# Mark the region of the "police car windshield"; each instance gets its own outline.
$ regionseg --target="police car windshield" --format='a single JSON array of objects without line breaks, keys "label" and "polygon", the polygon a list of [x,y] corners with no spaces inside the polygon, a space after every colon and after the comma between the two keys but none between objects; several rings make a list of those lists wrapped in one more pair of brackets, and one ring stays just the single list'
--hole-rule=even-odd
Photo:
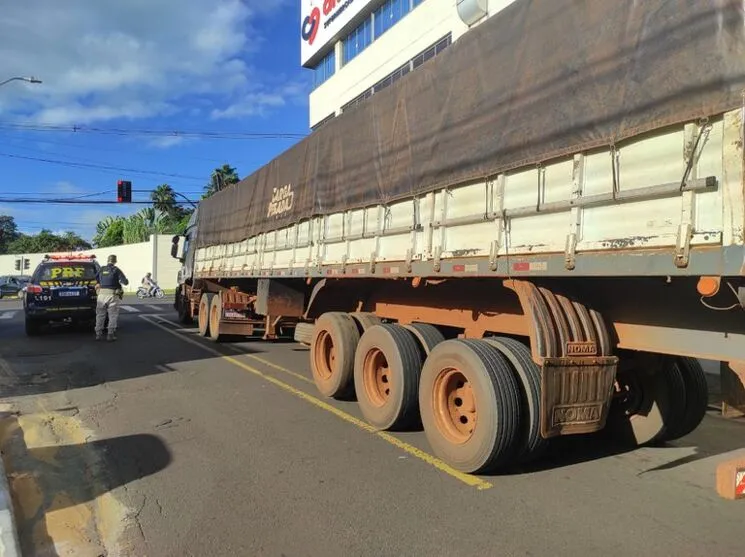
[{"label": "police car windshield", "polygon": [[73,280],[92,280],[96,278],[96,270],[95,266],[89,263],[69,262],[43,264],[37,271],[36,281]]}]

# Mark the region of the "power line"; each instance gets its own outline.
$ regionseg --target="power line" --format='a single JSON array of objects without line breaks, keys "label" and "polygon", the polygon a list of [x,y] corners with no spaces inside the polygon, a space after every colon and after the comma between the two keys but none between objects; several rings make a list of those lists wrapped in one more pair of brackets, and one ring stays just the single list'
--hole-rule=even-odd
[{"label": "power line", "polygon": [[40,162],[59,165],[74,168],[84,168],[100,170],[126,172],[134,174],[150,175],[180,179],[204,181],[205,178],[172,173],[166,173],[148,170],[141,170],[129,168],[88,163],[63,161],[53,159],[49,159],[10,154],[6,153],[0,153],[1,157]]},{"label": "power line", "polygon": [[[123,206],[134,204],[145,205],[153,205],[153,200],[143,201],[133,201],[125,203],[114,200],[89,200],[69,198],[57,199],[20,198],[0,198],[0,203],[12,204],[13,203],[40,204],[56,204],[79,205],[108,205],[113,204]],[[187,202],[193,205],[200,200],[191,200],[187,199],[184,201],[175,200],[175,204],[182,204]]]},{"label": "power line", "polygon": [[[36,144],[51,145],[61,146],[66,148],[79,149],[84,149],[87,151],[97,151],[121,154],[122,148],[107,148],[97,144],[91,145],[84,145],[67,141],[56,141],[48,139],[42,139],[35,137],[10,136],[12,142],[9,144],[18,149],[30,151],[33,148],[15,144],[16,141],[28,142]],[[188,159],[203,161],[213,163],[226,163],[225,159],[212,158],[195,156],[190,154]],[[135,151],[137,157],[157,157],[162,160],[163,156],[161,152],[139,151]],[[32,151],[38,153],[40,149],[37,148]],[[80,160],[87,160],[80,157],[74,157]],[[241,160],[233,161],[241,164]],[[69,156],[62,153],[60,156]],[[55,156],[56,153],[49,153]]]},{"label": "power line", "polygon": [[[27,196],[54,196],[59,195],[60,192],[9,192],[2,195],[7,196],[9,195],[22,197]],[[85,197],[93,197],[101,195],[108,195],[116,190],[110,189],[101,192],[89,193],[79,196],[80,198]],[[184,190],[179,193],[186,195],[200,195],[205,192],[202,190]],[[151,190],[132,190],[135,192],[145,192],[149,193],[155,191],[155,187]],[[70,198],[73,199],[78,198],[78,196]]]},{"label": "power line", "polygon": [[269,132],[265,133],[251,132],[209,131],[185,130],[163,130],[127,128],[109,128],[89,126],[81,126],[75,125],[67,126],[39,123],[22,123],[0,123],[0,129],[20,131],[82,133],[92,133],[125,136],[137,135],[155,137],[172,137],[218,139],[300,139],[306,137],[308,133],[276,132]]}]

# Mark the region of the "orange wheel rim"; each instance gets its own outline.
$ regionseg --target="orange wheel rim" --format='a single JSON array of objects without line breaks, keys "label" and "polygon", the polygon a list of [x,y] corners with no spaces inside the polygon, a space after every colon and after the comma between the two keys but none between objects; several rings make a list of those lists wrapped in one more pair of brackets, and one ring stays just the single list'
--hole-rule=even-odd
[{"label": "orange wheel rim", "polygon": [[373,348],[367,352],[364,359],[362,370],[364,388],[369,400],[374,406],[379,407],[383,406],[388,400],[390,396],[391,386],[391,375],[389,366],[386,358],[383,352],[377,348]]},{"label": "orange wheel rim", "polygon": [[207,304],[200,304],[200,309],[198,317],[200,328],[205,331],[209,320],[209,316],[207,314],[208,309],[207,308]]},{"label": "orange wheel rim", "polygon": [[317,336],[314,348],[314,370],[321,380],[326,381],[332,377],[334,368],[336,363],[336,350],[331,336],[328,331],[324,330]]},{"label": "orange wheel rim", "polygon": [[217,332],[219,319],[218,314],[217,307],[212,306],[210,314],[210,327],[214,333],[216,330]]},{"label": "orange wheel rim", "polygon": [[477,422],[477,410],[472,385],[461,371],[453,368],[448,368],[441,371],[435,379],[433,391],[433,406],[436,424],[441,433],[452,443],[462,444],[468,441],[473,435]]}]

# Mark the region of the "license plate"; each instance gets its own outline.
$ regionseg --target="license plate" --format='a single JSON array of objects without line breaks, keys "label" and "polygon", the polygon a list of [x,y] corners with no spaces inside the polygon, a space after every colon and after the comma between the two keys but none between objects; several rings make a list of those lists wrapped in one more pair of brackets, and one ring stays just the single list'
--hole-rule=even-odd
[{"label": "license plate", "polygon": [[245,317],[244,315],[236,311],[228,310],[227,309],[224,313],[224,317],[229,318],[240,319]]},{"label": "license plate", "polygon": [[80,292],[78,291],[62,291],[57,294],[61,297],[75,297],[80,296]]}]

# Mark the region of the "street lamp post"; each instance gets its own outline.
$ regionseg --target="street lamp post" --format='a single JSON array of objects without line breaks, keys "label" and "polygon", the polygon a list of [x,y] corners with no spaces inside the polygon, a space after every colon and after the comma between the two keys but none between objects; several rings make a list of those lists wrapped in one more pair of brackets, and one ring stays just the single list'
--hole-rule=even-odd
[{"label": "street lamp post", "polygon": [[0,82],[0,87],[14,81],[23,81],[34,84],[38,84],[42,83],[42,81],[32,76],[30,77],[15,76],[17,77],[12,77]]}]

